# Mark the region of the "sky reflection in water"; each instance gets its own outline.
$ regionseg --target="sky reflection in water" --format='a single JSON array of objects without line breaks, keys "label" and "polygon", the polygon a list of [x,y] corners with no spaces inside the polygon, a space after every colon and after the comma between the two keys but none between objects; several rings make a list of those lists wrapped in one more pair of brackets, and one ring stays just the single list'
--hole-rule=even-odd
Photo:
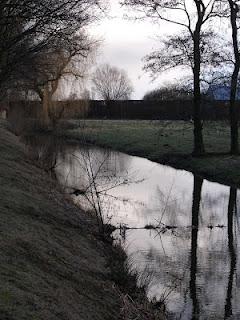
[{"label": "sky reflection in water", "polygon": [[[97,179],[98,186],[112,186],[128,179],[130,183],[108,190],[108,195],[102,198],[106,220],[111,219],[112,224],[118,225],[123,223],[131,227],[143,227],[149,224],[156,225],[160,221],[167,226],[174,226],[178,228],[158,232],[151,230],[128,230],[122,238],[116,233],[129,256],[132,264],[149,282],[149,296],[164,299],[168,310],[170,319],[240,319],[239,270],[238,254],[239,220],[238,208],[239,204],[239,198],[235,189],[222,185],[203,180],[187,172],[160,165],[138,157],[132,157],[122,153],[106,151],[96,148],[88,150],[94,172],[98,172]],[[85,188],[89,182],[86,173],[86,149],[77,148],[68,148],[58,156],[58,165],[56,171],[59,181],[67,187],[76,188]],[[83,206],[83,199],[79,197],[74,199]]]}]

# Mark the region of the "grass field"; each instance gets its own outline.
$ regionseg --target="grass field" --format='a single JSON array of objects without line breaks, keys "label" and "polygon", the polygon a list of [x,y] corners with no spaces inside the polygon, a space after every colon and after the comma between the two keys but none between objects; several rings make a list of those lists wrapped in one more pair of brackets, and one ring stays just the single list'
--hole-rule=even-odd
[{"label": "grass field", "polygon": [[226,122],[205,121],[203,131],[205,144],[207,155],[201,158],[195,158],[191,155],[193,148],[193,124],[189,122],[177,121],[120,121],[98,120],[76,121],[71,120],[68,124],[69,128],[64,130],[61,134],[70,139],[79,140],[83,139],[89,143],[118,150],[126,153],[143,157],[158,162],[171,165],[177,168],[185,169],[201,175],[212,180],[221,182],[232,185],[240,186],[240,157],[232,156],[228,155],[230,138],[230,129]]}]

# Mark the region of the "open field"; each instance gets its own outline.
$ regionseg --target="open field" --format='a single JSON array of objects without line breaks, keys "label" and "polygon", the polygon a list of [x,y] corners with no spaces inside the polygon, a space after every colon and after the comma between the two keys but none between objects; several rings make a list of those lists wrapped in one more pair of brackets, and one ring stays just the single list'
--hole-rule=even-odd
[{"label": "open field", "polygon": [[204,158],[195,158],[191,155],[193,144],[193,124],[189,122],[177,121],[120,121],[98,120],[76,121],[71,120],[68,124],[68,128],[59,133],[69,139],[80,140],[82,139],[90,143],[147,158],[154,161],[171,165],[177,168],[188,170],[201,175],[212,180],[221,182],[232,185],[240,186],[240,157],[232,156],[228,155],[230,136],[230,129],[226,122],[220,122],[209,121],[204,123],[204,137],[207,154]]}]

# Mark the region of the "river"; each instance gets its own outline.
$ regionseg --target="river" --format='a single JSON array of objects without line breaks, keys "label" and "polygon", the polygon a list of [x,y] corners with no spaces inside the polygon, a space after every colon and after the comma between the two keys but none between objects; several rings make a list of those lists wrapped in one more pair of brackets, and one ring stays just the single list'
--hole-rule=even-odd
[{"label": "river", "polygon": [[[148,285],[147,294],[150,299],[156,298],[164,301],[169,319],[240,319],[240,296],[238,292],[240,285],[239,247],[237,242],[240,237],[239,210],[239,198],[238,191],[231,187],[205,180],[186,171],[174,169],[170,167],[158,164],[142,158],[130,156],[126,154],[93,147],[66,146],[57,154],[55,171],[57,178],[67,193],[72,193],[73,200],[84,209],[92,209],[93,204],[96,200],[92,190],[94,176],[94,187],[99,195],[102,214],[106,223],[110,223],[119,228],[114,234],[116,241],[120,242],[127,254],[131,267],[139,273],[139,282]],[[82,194],[83,189],[88,196]],[[153,226],[159,227],[153,230]]]}]

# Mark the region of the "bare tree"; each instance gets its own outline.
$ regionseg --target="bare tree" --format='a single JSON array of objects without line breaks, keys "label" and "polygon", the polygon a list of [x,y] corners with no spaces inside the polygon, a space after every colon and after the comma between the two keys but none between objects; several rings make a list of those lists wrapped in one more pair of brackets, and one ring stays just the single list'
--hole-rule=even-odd
[{"label": "bare tree", "polygon": [[223,51],[227,49],[228,51],[226,54],[225,60],[226,64],[223,70],[226,74],[225,79],[230,87],[230,102],[229,106],[230,122],[231,130],[230,153],[233,154],[239,154],[239,131],[238,133],[239,114],[238,107],[236,103],[237,91],[239,84],[240,58],[239,35],[239,18],[240,2],[237,0],[216,0],[219,8],[218,12],[219,17],[229,19],[231,28],[231,43],[229,42],[226,47],[223,47]]},{"label": "bare tree", "polygon": [[78,31],[84,28],[97,18],[95,9],[99,8],[101,0],[58,0],[60,1],[48,0],[37,1],[31,0],[25,0],[21,1],[15,0],[2,0],[0,4],[0,86],[4,88],[11,86],[16,79],[18,69],[35,55],[48,47],[58,39],[64,39],[67,41]]},{"label": "bare tree", "polygon": [[239,36],[239,22],[238,24],[239,16],[239,1],[232,0],[228,0],[230,11],[230,19],[232,31],[232,42],[234,55],[234,59],[233,64],[234,64],[234,68],[231,79],[230,105],[230,113],[231,135],[231,148],[230,150],[231,154],[239,154],[239,144],[238,140],[239,136],[238,131],[238,118],[239,116],[238,107],[236,104],[236,97],[238,84],[238,80],[240,67],[240,59]]},{"label": "bare tree", "polygon": [[108,64],[104,64],[97,68],[93,76],[93,90],[95,90],[98,96],[102,99],[106,101],[115,100],[125,100],[130,99],[133,89],[131,82],[127,75],[127,73],[123,70]]},{"label": "bare tree", "polygon": [[93,62],[93,54],[99,42],[91,40],[85,33],[81,34],[74,35],[66,41],[66,39],[58,39],[53,43],[27,61],[18,71],[20,75],[16,77],[21,80],[15,80],[17,88],[13,90],[34,92],[42,102],[42,123],[46,126],[50,125],[54,127],[64,112],[64,104],[59,104],[57,101],[61,94],[60,89],[64,87],[64,84],[81,79],[82,83],[86,76],[90,57]]},{"label": "bare tree", "polygon": [[[164,0],[166,1],[158,0],[153,1],[151,0],[123,0],[122,3],[127,6],[132,7],[142,14],[142,17],[149,18],[156,21],[163,21],[177,25],[181,32],[185,29],[188,35],[187,41],[190,41],[192,50],[191,54],[193,58],[192,63],[194,95],[194,112],[193,116],[194,120],[194,147],[193,154],[200,155],[205,152],[202,132],[201,109],[201,58],[202,54],[201,50],[203,34],[209,27],[207,23],[212,17],[216,15],[215,9],[216,9],[216,0],[190,0],[192,1],[182,0],[177,1],[173,0]],[[172,55],[167,62],[171,63]],[[207,26],[207,29],[203,27]]]},{"label": "bare tree", "polygon": [[60,46],[51,48],[42,55],[37,55],[37,63],[35,65],[37,76],[33,81],[33,89],[39,96],[42,102],[43,108],[43,121],[45,125],[48,125],[50,121],[52,125],[55,126],[56,122],[61,116],[64,110],[63,108],[56,107],[53,98],[57,91],[61,80],[65,77],[72,76],[79,78],[84,78],[84,69],[78,69],[80,63],[84,64],[83,60],[86,59],[90,51],[90,43],[85,36],[75,36],[70,43],[62,43]]}]

